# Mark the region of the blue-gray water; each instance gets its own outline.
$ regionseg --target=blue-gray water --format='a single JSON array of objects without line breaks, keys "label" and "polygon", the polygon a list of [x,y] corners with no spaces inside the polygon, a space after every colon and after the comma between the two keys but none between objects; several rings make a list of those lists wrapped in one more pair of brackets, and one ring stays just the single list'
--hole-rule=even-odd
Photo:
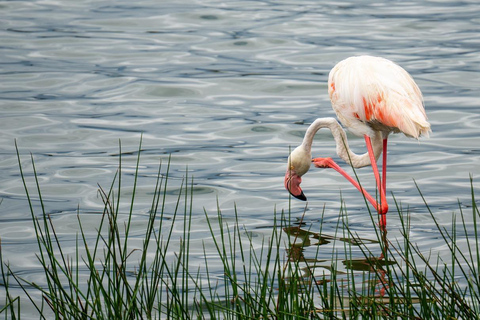
[{"label": "blue-gray water", "polygon": [[[16,139],[29,181],[33,187],[29,152],[34,157],[46,208],[64,235],[78,232],[75,215],[78,205],[84,214],[94,214],[102,208],[96,184],[108,187],[117,168],[119,139],[122,145],[124,171],[129,178],[133,174],[139,141],[143,133],[141,176],[135,213],[139,220],[148,213],[159,159],[167,160],[172,153],[171,185],[178,187],[187,167],[195,182],[193,239],[204,239],[207,227],[202,208],[216,216],[217,197],[223,215],[232,217],[235,203],[244,225],[256,235],[270,234],[275,206],[277,211],[288,208],[288,195],[282,184],[289,148],[298,145],[308,125],[317,117],[334,116],[328,97],[326,83],[329,70],[344,57],[365,54],[381,56],[395,61],[412,74],[423,92],[427,113],[433,132],[430,138],[417,141],[398,135],[390,137],[388,187],[392,210],[389,216],[389,236],[399,236],[400,219],[396,216],[390,190],[403,208],[409,208],[412,219],[412,237],[425,249],[439,249],[441,242],[415,185],[415,180],[441,224],[451,224],[452,212],[458,212],[458,200],[468,206],[470,190],[469,176],[479,177],[480,133],[479,89],[480,85],[480,5],[475,1],[389,1],[382,3],[367,1],[190,1],[49,1],[10,1],[1,3],[0,42],[0,170],[0,233],[4,258],[10,261],[10,265],[31,280],[42,276],[34,255],[37,249],[23,186],[20,178],[14,144]],[[362,197],[333,170],[314,169],[305,176],[302,185],[309,199],[304,221],[316,231],[323,222],[323,232],[334,234],[340,208],[340,194],[347,206],[351,228],[361,235],[371,235],[373,228]],[[336,156],[330,133],[321,131],[315,143],[314,156]],[[365,187],[372,191],[375,183],[369,167],[357,171]],[[305,203],[293,200],[292,215],[299,218],[305,209]],[[351,144],[357,152],[364,152],[363,139],[350,136]],[[319,221],[325,205],[324,220]]]}]

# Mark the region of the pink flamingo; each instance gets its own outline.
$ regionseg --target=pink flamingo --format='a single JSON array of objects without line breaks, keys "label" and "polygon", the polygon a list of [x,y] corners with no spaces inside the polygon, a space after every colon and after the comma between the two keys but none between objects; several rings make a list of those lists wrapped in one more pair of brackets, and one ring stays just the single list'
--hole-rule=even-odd
[{"label": "pink flamingo", "polygon": [[[348,58],[338,63],[330,72],[328,82],[328,92],[332,103],[332,107],[341,123],[356,135],[364,137],[368,151],[360,156],[350,150],[345,132],[335,118],[320,118],[315,120],[306,131],[302,144],[292,151],[288,160],[288,166],[285,177],[285,187],[293,196],[301,200],[307,200],[300,186],[301,178],[309,169],[312,162],[316,167],[325,168],[332,168],[341,174],[357,188],[373,206],[380,216],[379,225],[383,230],[386,226],[386,215],[388,208],[386,197],[387,140],[389,134],[403,132],[407,137],[419,138],[421,134],[427,136],[431,130],[425,113],[421,91],[412,78],[404,69],[391,61],[380,57],[364,56]],[[372,166],[380,198],[378,202],[331,158],[311,158],[311,148],[314,136],[322,127],[330,129],[335,140],[337,155],[356,169],[372,164]],[[376,162],[383,151],[382,176],[380,177]]]}]

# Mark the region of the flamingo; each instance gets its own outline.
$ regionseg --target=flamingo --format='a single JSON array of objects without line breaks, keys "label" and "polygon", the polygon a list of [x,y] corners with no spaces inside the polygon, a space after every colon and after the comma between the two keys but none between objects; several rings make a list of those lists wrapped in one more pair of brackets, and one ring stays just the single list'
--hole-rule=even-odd
[{"label": "flamingo", "polygon": [[[341,123],[356,135],[364,137],[367,149],[366,153],[359,155],[350,150],[345,131],[335,118],[318,118],[307,129],[302,144],[293,150],[288,159],[288,165],[284,182],[286,189],[295,197],[305,202],[306,198],[300,186],[302,177],[309,169],[312,163],[319,168],[331,168],[337,171],[355,186],[373,206],[380,216],[379,225],[382,229],[386,229],[386,215],[388,208],[386,197],[387,140],[390,133],[402,133],[407,136],[418,139],[421,135],[426,136],[431,132],[430,125],[427,120],[421,91],[408,72],[398,65],[385,58],[369,56],[358,56],[348,58],[340,62],[331,70],[328,80],[328,91],[334,111]],[[312,158],[311,149],[314,136],[322,128],[328,128],[331,132],[336,143],[336,151],[339,157],[355,168],[371,165],[373,170],[380,198],[378,202],[331,158]],[[383,152],[382,175],[378,172],[377,161]]]}]

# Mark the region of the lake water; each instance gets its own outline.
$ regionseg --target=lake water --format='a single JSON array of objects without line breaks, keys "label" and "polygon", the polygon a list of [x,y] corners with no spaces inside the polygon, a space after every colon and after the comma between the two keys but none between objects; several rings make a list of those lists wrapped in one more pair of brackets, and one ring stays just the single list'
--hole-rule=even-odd
[{"label": "lake water", "polygon": [[[388,197],[392,208],[389,217],[389,237],[399,237],[400,220],[395,212],[391,192],[399,203],[411,212],[413,240],[423,249],[439,249],[442,243],[415,184],[419,186],[439,222],[448,226],[461,201],[463,207],[471,206],[469,174],[475,181],[479,178],[480,134],[480,6],[477,1],[390,1],[382,3],[367,1],[229,1],[207,0],[184,3],[177,1],[10,1],[1,3],[0,55],[0,170],[0,233],[4,258],[10,262],[11,267],[32,280],[42,275],[35,257],[37,249],[24,190],[19,174],[15,148],[17,142],[25,171],[33,188],[30,152],[34,157],[46,207],[62,234],[75,235],[77,206],[82,214],[94,214],[103,208],[96,184],[108,187],[117,168],[120,140],[122,147],[126,186],[133,173],[140,139],[143,134],[140,180],[135,215],[139,220],[148,213],[159,160],[172,155],[170,184],[178,189],[187,168],[195,183],[193,239],[205,239],[207,227],[203,209],[216,216],[217,198],[224,217],[233,217],[235,203],[244,226],[260,239],[270,233],[275,211],[288,210],[289,200],[283,181],[289,149],[299,144],[309,123],[318,117],[334,116],[327,94],[327,74],[338,61],[350,56],[365,54],[380,56],[393,60],[410,72],[423,92],[427,113],[433,132],[429,138],[416,141],[401,135],[391,135],[389,147]],[[312,169],[304,178],[302,185],[309,200],[308,204],[292,199],[291,214],[299,219],[305,210],[304,222],[310,229],[334,235],[339,215],[341,195],[348,209],[350,227],[362,236],[371,237],[373,230],[363,199],[348,182],[332,170]],[[334,144],[329,131],[320,131],[314,145],[313,156],[336,157]],[[373,192],[374,180],[369,167],[356,170],[364,186]],[[349,136],[351,145],[357,153],[365,150],[363,138]]]}]

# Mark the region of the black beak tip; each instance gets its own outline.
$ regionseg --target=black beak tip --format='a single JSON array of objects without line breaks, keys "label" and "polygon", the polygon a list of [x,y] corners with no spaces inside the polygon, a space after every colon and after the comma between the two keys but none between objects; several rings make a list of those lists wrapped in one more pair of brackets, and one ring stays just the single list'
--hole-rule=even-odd
[{"label": "black beak tip", "polygon": [[306,196],[304,195],[303,190],[300,195],[297,196],[293,195],[294,197],[300,200],[305,201],[307,200]]}]

